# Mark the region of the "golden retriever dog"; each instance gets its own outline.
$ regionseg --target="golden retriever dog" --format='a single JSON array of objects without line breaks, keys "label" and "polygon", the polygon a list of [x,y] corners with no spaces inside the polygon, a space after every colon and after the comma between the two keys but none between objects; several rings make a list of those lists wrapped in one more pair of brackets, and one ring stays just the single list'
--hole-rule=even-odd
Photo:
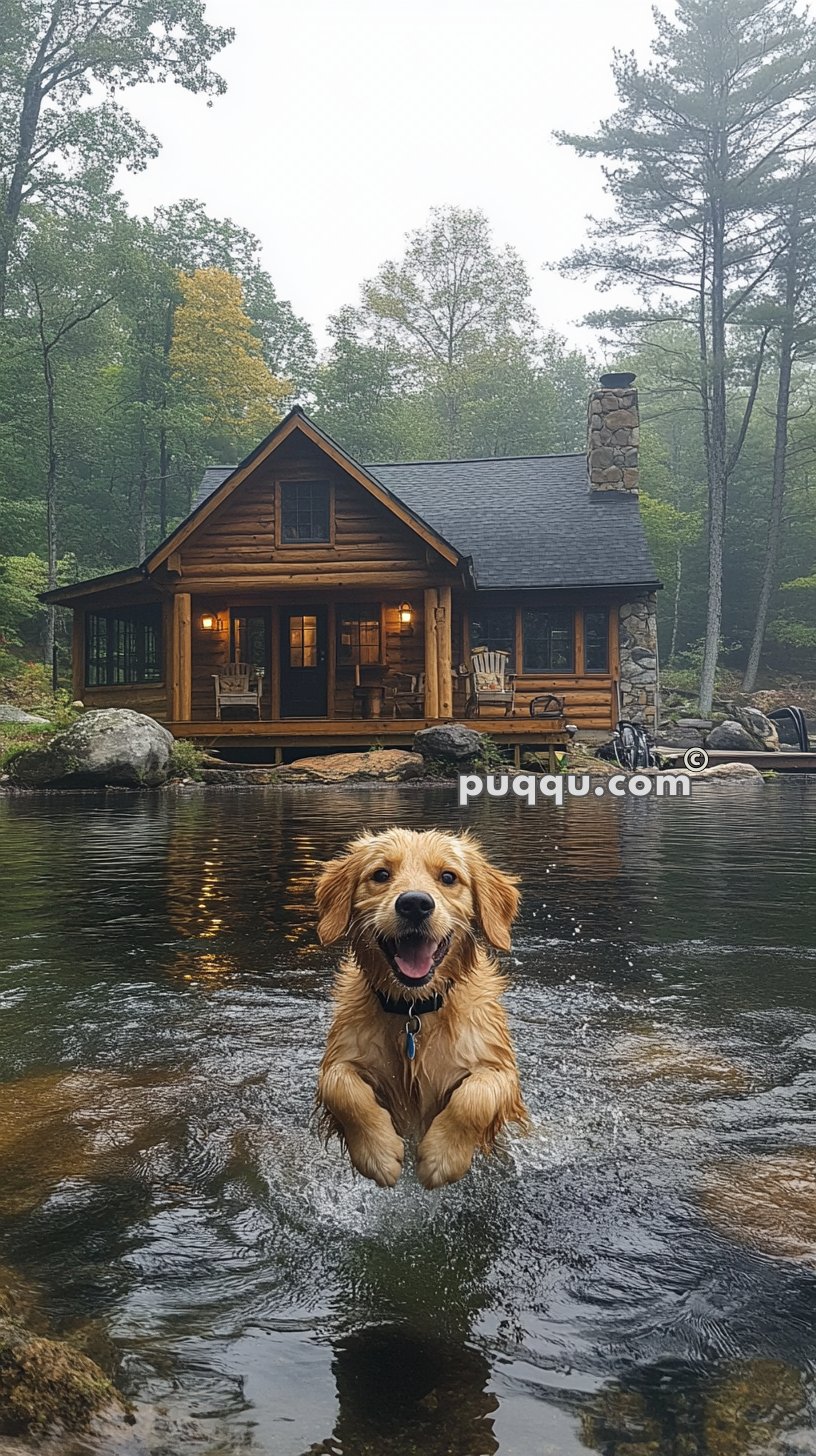
[{"label": "golden retriever dog", "polygon": [[407,1138],[416,1144],[416,1167],[421,1182],[430,1189],[459,1180],[469,1171],[476,1150],[490,1151],[501,1128],[512,1121],[527,1126],[514,1053],[500,997],[506,985],[486,944],[507,952],[519,901],[515,879],[492,866],[470,836],[435,831],[419,832],[395,827],[378,834],[364,833],[325,866],[316,886],[320,942],[328,945],[348,935],[351,950],[341,963],[335,987],[336,1008],[320,1070],[317,1096],[323,1133],[340,1137],[356,1169],[382,1186],[393,1186],[401,1174]]}]

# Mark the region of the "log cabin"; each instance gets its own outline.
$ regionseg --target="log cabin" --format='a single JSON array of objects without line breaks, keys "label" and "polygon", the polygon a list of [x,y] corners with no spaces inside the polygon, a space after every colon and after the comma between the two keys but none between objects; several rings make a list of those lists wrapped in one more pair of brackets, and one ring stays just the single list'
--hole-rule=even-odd
[{"label": "log cabin", "polygon": [[[587,451],[581,454],[360,465],[297,406],[243,462],[207,469],[192,511],[139,566],[47,592],[43,599],[73,611],[73,692],[87,707],[126,706],[156,717],[178,735],[215,747],[270,748],[278,758],[295,750],[408,742],[423,725],[466,718],[471,654],[478,647],[508,652],[516,689],[512,712],[481,710],[473,725],[514,748],[552,742],[556,728],[531,714],[535,699],[551,693],[564,700],[564,718],[584,735],[607,735],[621,715],[655,726],[657,706],[656,578],[638,506],[639,415],[634,375],[607,375],[589,398]],[[216,688],[235,662],[250,664],[256,698],[248,705],[216,704]]]}]

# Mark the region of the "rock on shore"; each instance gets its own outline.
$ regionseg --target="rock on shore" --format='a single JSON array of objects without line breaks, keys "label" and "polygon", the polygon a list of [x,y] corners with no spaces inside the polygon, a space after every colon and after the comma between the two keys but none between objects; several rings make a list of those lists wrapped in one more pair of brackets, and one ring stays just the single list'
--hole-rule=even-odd
[{"label": "rock on shore", "polygon": [[167,778],[174,738],[166,728],[148,716],[126,709],[102,709],[87,712],[74,724],[45,743],[22,751],[10,760],[7,769],[12,782],[23,787],[100,787],[109,786],[152,787],[164,783]]}]

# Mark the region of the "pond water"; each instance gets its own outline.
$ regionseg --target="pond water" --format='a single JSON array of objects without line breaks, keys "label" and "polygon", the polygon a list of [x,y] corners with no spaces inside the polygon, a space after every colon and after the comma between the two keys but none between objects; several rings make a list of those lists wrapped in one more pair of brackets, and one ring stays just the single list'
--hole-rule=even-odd
[{"label": "pond water", "polygon": [[455,1187],[427,1195],[409,1170],[393,1192],[354,1177],[336,1148],[323,1149],[309,1124],[336,952],[317,945],[312,890],[315,868],[360,826],[462,824],[450,789],[184,791],[138,798],[8,797],[0,801],[0,1273],[30,1282],[50,1328],[81,1338],[92,1353],[111,1345],[139,1417],[122,1450],[260,1456],[519,1456],[670,1453],[710,1456],[816,1452],[816,785],[797,779],[751,788],[701,786],[689,801],[581,801],[531,810],[501,799],[466,812],[490,854],[525,882],[507,1000],[534,1129]]}]

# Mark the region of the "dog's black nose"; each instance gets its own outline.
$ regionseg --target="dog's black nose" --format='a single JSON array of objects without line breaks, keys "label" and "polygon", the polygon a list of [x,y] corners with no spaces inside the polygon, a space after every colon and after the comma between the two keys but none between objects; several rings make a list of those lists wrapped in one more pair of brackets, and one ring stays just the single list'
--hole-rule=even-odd
[{"label": "dog's black nose", "polygon": [[400,894],[396,899],[395,908],[398,914],[407,920],[418,923],[431,914],[435,907],[435,902],[431,895],[424,892],[412,891]]}]

